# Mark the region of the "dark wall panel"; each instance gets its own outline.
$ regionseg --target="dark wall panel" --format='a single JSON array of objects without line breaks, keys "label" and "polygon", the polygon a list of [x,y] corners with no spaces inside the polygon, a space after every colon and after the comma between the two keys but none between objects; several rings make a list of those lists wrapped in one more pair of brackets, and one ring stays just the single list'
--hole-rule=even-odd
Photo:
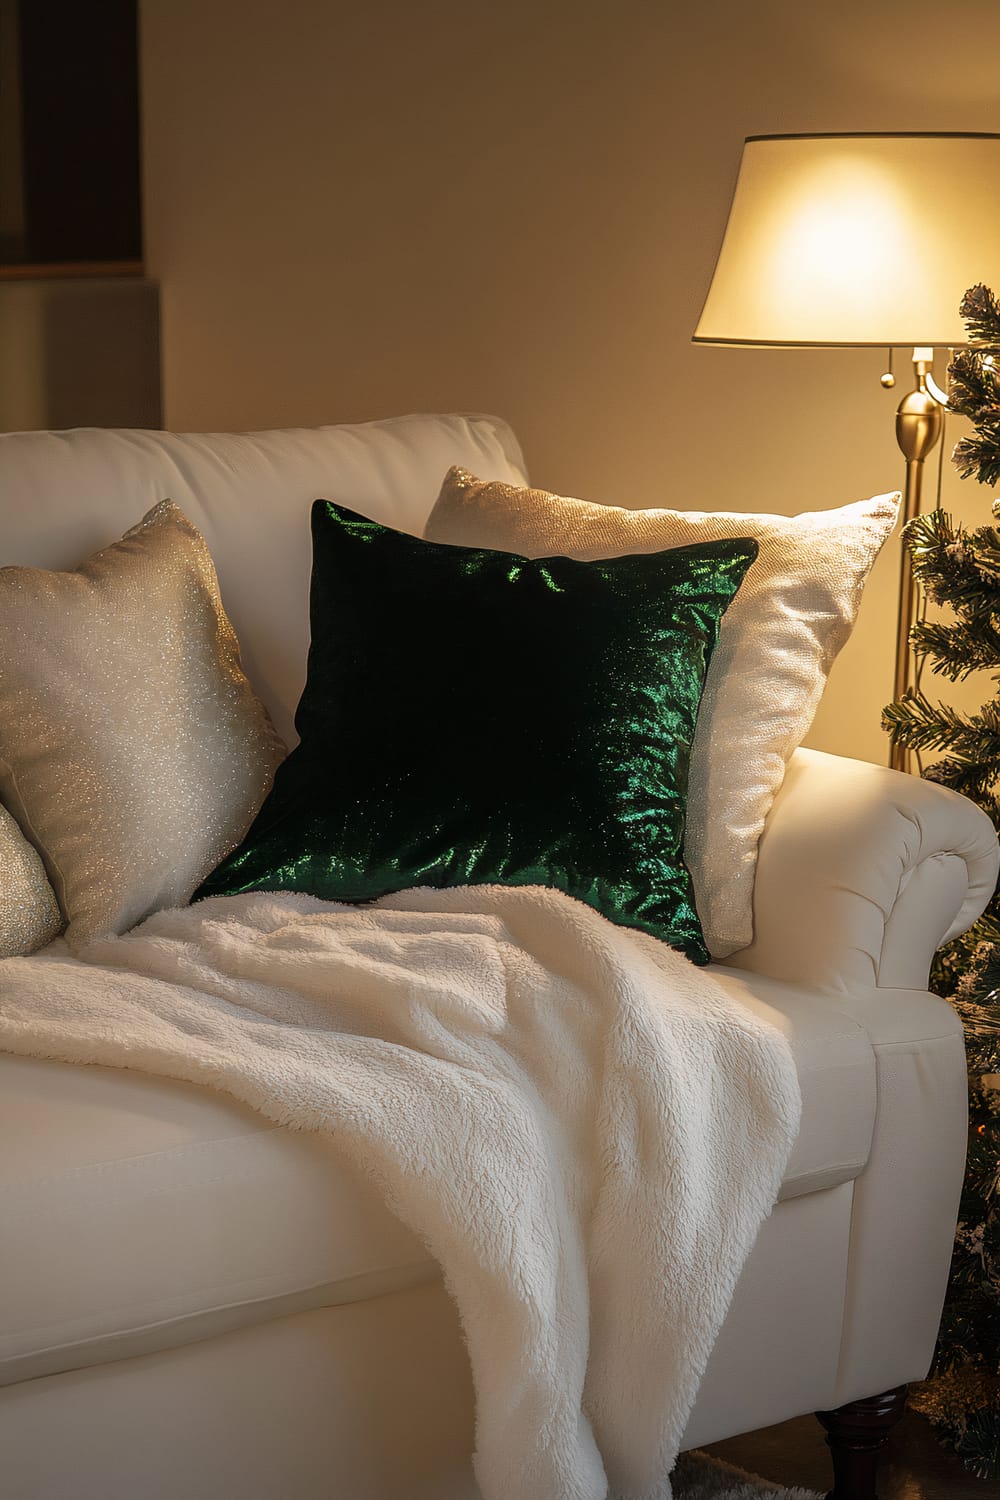
[{"label": "dark wall panel", "polygon": [[20,76],[22,124],[21,142],[25,219],[25,260],[41,262],[138,259],[141,254],[139,131],[136,0],[101,0],[94,5],[75,0],[23,0],[19,8]]}]

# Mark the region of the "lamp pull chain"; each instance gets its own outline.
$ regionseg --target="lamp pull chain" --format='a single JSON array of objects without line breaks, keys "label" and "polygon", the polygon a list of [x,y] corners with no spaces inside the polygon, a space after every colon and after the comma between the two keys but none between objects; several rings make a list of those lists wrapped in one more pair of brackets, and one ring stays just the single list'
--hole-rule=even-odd
[{"label": "lamp pull chain", "polygon": [[888,367],[886,371],[880,378],[880,383],[884,389],[892,389],[895,385],[895,377],[893,371],[893,361],[894,351],[892,346],[888,346],[887,353]]}]

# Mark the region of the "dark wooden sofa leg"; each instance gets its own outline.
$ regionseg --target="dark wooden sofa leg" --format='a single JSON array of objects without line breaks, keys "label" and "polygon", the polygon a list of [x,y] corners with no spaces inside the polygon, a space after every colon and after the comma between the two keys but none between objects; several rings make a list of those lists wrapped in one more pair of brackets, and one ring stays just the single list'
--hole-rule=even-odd
[{"label": "dark wooden sofa leg", "polygon": [[904,1385],[877,1396],[847,1404],[835,1410],[816,1412],[818,1419],[827,1431],[827,1442],[831,1450],[834,1475],[834,1487],[825,1500],[877,1500],[876,1474],[880,1451],[886,1443],[892,1428],[902,1419],[908,1388]]}]

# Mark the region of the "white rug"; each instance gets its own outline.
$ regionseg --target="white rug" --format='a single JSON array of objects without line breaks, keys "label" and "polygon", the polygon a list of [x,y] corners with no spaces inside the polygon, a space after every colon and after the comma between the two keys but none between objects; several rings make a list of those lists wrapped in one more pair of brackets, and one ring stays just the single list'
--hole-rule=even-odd
[{"label": "white rug", "polygon": [[673,1476],[674,1500],[823,1500],[822,1493],[797,1487],[785,1488],[703,1454],[695,1452],[681,1456]]}]

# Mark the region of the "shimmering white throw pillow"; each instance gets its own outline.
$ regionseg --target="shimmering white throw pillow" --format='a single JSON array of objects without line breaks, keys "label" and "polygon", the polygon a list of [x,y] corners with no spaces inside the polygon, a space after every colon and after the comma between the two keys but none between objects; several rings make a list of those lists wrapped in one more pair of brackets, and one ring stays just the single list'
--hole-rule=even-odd
[{"label": "shimmering white throw pillow", "polygon": [[752,896],[759,836],[788,760],[808,732],[833,662],[851,632],[868,572],[897,519],[899,494],[888,494],[832,510],[794,516],[623,509],[495,482],[481,482],[464,470],[451,469],[428,520],[424,536],[431,541],[508,551],[534,558],[560,554],[583,560],[662,550],[725,537],[747,536],[758,540],[760,552],[722,621],[719,641],[710,665],[692,749],[685,847],[707,945],[715,958],[725,957],[752,939]]},{"label": "shimmering white throw pillow", "polygon": [[0,806],[0,959],[28,955],[53,939],[61,929],[63,918],[39,855],[26,841],[9,813]]},{"label": "shimmering white throw pillow", "polygon": [[183,904],[220,858],[240,842],[268,790],[284,749],[241,668],[238,643],[221,603],[214,566],[202,536],[176,506],[165,500],[122,538],[68,573],[13,566],[0,570],[0,788],[5,803],[42,858],[68,924],[66,938],[74,947],[95,936],[123,931],[157,909]]}]

